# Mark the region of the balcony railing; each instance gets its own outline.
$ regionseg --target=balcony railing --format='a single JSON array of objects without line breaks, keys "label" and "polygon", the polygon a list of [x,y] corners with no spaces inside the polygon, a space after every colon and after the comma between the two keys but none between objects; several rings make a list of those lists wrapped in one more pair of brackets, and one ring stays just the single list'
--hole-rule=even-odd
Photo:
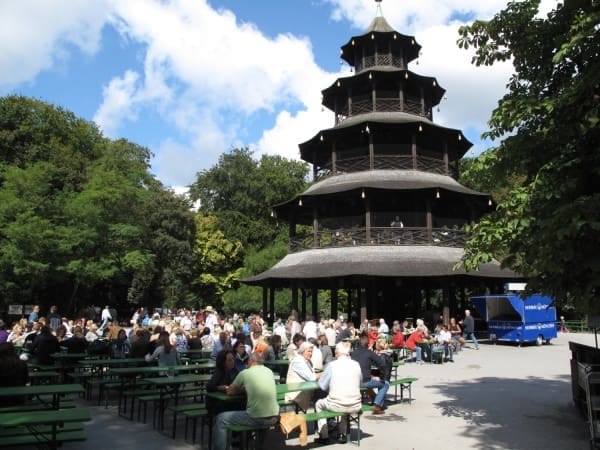
[{"label": "balcony railing", "polygon": [[299,234],[290,238],[289,247],[290,254],[296,252],[308,249],[321,248],[368,246],[425,246],[425,245],[446,247],[463,248],[470,236],[465,231],[445,228],[434,228],[430,235],[426,228],[418,227],[405,227],[401,228],[387,227],[371,227],[369,237],[365,228],[359,228],[328,230],[319,231],[316,236],[316,242],[313,233]]},{"label": "balcony railing", "polygon": [[403,66],[401,58],[397,56],[392,56],[388,54],[377,54],[379,55],[367,56],[359,59],[356,65],[356,73],[360,72],[371,67],[382,66],[391,66],[399,68],[403,68]]},{"label": "balcony railing", "polygon": [[350,117],[373,112],[403,112],[425,117],[432,121],[432,109],[427,107],[423,110],[420,98],[406,97],[402,106],[399,98],[377,98],[374,103],[371,99],[353,99],[351,106],[351,110],[349,110],[347,105],[342,108],[338,109],[336,119],[336,124],[340,124]]},{"label": "balcony railing", "polygon": [[[379,155],[375,154],[373,162],[373,169],[378,170],[418,170],[426,172],[446,175],[446,170],[443,160],[422,156],[416,156],[417,167],[413,167],[413,158],[409,155]],[[336,162],[336,166],[337,174],[353,173],[357,172],[370,170],[370,162],[368,156],[359,156],[350,158],[339,158]],[[332,171],[331,163],[327,162],[326,164],[322,164],[316,174],[315,181],[319,181],[332,175]],[[451,176],[456,176],[450,167]]]}]

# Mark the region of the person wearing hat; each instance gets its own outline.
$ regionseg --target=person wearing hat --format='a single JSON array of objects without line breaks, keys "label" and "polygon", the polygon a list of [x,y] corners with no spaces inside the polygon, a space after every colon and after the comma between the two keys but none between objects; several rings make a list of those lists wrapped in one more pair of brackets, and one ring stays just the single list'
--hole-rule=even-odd
[{"label": "person wearing hat", "polygon": [[[297,354],[290,362],[286,379],[286,383],[301,383],[307,381],[315,381],[322,375],[316,373],[311,361],[313,350],[313,344],[307,341],[303,341],[298,348]],[[312,391],[302,391],[298,392],[286,393],[285,398],[286,402],[293,401],[301,409],[305,412],[309,408],[312,396]]]},{"label": "person wearing hat", "polygon": [[208,327],[210,330],[212,334],[217,324],[217,318],[211,305],[205,307],[205,327]]}]

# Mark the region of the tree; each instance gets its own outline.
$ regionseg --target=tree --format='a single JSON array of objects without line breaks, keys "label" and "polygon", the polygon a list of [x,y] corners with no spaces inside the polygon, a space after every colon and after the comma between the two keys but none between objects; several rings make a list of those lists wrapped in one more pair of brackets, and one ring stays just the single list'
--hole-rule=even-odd
[{"label": "tree", "polygon": [[215,217],[198,214],[196,218],[196,236],[193,251],[196,259],[195,272],[197,276],[193,281],[198,293],[198,297],[205,303],[221,307],[223,303],[223,295],[227,290],[238,287],[243,259],[241,242],[227,239],[223,232],[217,228],[217,221]]},{"label": "tree", "polygon": [[304,189],[306,184],[307,168],[305,163],[288,160],[280,156],[263,155],[259,161],[253,159],[253,152],[245,148],[222,154],[217,165],[198,174],[196,180],[190,187],[190,196],[200,202],[200,211],[217,217],[219,227],[229,238],[239,240],[245,248],[254,245],[261,247],[271,242],[277,233],[277,222],[271,218],[271,207],[292,197]]},{"label": "tree", "polygon": [[474,236],[467,246],[463,263],[468,270],[476,269],[479,263],[498,257],[504,265],[527,277],[529,290],[547,293],[558,299],[572,297],[582,306],[590,306],[598,292],[600,281],[600,198],[598,187],[600,168],[598,113],[600,102],[600,14],[597,0],[568,0],[543,18],[537,16],[539,0],[526,0],[507,4],[506,8],[489,21],[476,21],[470,26],[460,27],[458,45],[463,48],[475,47],[476,51],[473,61],[476,65],[491,65],[498,61],[512,60],[515,71],[508,83],[508,92],[500,101],[489,122],[490,129],[484,136],[501,140],[498,146],[481,157],[491,176],[512,176],[513,186],[499,200],[498,209],[473,227]]},{"label": "tree", "polygon": [[71,113],[43,102],[22,97],[0,97],[0,297],[4,303],[25,303],[58,304],[62,312],[69,313],[89,304],[110,304],[128,312],[136,305],[158,306],[168,299],[188,297],[192,277],[194,225],[189,203],[166,190],[149,172],[150,151],[126,140],[110,140],[103,137],[94,124],[77,118]]}]

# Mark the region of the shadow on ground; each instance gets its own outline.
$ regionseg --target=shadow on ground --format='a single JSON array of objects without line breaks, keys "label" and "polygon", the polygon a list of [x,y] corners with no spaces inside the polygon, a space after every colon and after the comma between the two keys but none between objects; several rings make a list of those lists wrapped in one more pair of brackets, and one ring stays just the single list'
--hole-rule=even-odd
[{"label": "shadow on ground", "polygon": [[[462,433],[478,440],[482,449],[511,449],[518,450],[547,449],[589,449],[587,426],[570,399],[570,377],[562,376],[555,379],[545,379],[534,377],[520,379],[487,377],[428,386],[428,388],[438,390],[446,399],[433,405],[441,411],[442,416],[463,418],[467,425]],[[581,443],[580,446],[573,447],[573,442]]]}]

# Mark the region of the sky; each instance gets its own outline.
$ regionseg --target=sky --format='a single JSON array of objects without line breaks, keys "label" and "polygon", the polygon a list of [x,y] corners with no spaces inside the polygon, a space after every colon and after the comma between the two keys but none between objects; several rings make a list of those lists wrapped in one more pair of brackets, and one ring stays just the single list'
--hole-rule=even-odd
[{"label": "sky", "polygon": [[[94,121],[107,137],[128,139],[153,151],[152,172],[166,185],[178,191],[195,181],[196,174],[215,165],[223,151],[249,146],[258,158],[261,154],[278,154],[291,159],[299,159],[298,145],[334,123],[333,112],[321,107],[321,90],[331,85],[337,77],[350,76],[350,68],[339,61],[340,48],[353,36],[362,35],[377,13],[377,3],[372,0],[0,0],[0,96],[13,94],[29,96],[60,106],[87,120]],[[386,21],[400,33],[413,36],[422,47],[422,55],[408,66],[411,71],[436,78],[447,94],[434,114],[434,122],[461,130],[475,144],[467,155],[475,156],[494,144],[480,139],[491,113],[503,94],[512,69],[510,62],[479,68],[471,64],[472,53],[457,48],[458,27],[478,19],[488,19],[507,5],[505,0],[385,0],[380,4]],[[556,6],[555,0],[542,0],[541,13]]]}]

